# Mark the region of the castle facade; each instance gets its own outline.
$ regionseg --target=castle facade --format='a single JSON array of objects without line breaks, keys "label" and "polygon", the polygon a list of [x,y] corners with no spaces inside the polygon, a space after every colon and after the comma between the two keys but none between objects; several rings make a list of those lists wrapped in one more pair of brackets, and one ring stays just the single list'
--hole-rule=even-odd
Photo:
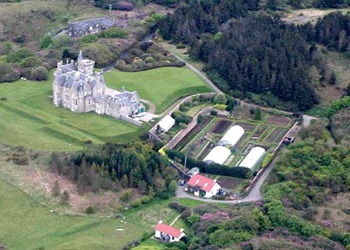
[{"label": "castle facade", "polygon": [[131,92],[123,90],[119,91],[106,87],[105,81],[103,76],[100,72],[94,73],[94,61],[83,58],[81,51],[76,64],[73,60],[64,64],[60,61],[57,65],[57,69],[54,74],[53,89],[53,102],[57,107],[61,106],[71,110],[73,112],[79,113],[92,111],[102,115],[105,114],[121,120],[124,117],[132,117],[145,111],[145,108],[143,104],[139,102],[139,97],[136,91]]}]

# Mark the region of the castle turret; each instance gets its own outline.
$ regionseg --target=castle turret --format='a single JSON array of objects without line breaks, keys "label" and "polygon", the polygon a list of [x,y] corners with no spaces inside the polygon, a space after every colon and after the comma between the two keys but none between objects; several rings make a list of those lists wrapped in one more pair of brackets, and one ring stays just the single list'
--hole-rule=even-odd
[{"label": "castle turret", "polygon": [[87,59],[83,59],[82,52],[80,51],[78,58],[78,71],[85,74],[92,75],[93,75],[94,61]]}]

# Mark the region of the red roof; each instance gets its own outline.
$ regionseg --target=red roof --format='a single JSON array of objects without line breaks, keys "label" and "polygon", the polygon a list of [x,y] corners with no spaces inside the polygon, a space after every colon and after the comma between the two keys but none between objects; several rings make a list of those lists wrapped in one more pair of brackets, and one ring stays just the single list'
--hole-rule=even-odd
[{"label": "red roof", "polygon": [[174,237],[179,238],[181,236],[182,232],[178,229],[175,228],[171,226],[166,225],[162,223],[159,223],[156,227],[155,231],[156,230]]},{"label": "red roof", "polygon": [[193,176],[192,176],[190,180],[188,181],[188,185],[193,187],[196,186],[197,186],[202,190],[206,192],[209,192],[213,187],[215,183],[214,181],[209,178],[202,176],[198,174],[197,174]]}]

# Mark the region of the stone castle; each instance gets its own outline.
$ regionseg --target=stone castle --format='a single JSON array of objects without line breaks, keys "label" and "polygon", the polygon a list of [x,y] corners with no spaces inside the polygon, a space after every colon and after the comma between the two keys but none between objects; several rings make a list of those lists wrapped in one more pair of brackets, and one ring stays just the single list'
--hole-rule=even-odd
[{"label": "stone castle", "polygon": [[57,69],[54,74],[53,89],[53,103],[58,107],[62,106],[69,109],[74,112],[88,112],[93,111],[101,115],[105,114],[120,119],[134,116],[145,111],[144,105],[139,102],[139,98],[136,91],[131,92],[123,90],[119,91],[106,87],[105,81],[103,75],[99,72],[94,74],[93,70],[95,61],[84,59],[81,52],[80,53],[76,64],[73,60],[64,64],[60,61],[57,65]]}]

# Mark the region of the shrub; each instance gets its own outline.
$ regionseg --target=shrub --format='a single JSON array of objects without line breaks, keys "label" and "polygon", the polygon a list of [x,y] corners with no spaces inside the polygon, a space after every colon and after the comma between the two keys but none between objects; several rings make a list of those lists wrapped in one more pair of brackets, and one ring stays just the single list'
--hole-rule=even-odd
[{"label": "shrub", "polygon": [[200,221],[200,216],[198,214],[195,214],[191,215],[191,216],[187,218],[187,221],[189,225],[193,225],[195,223]]},{"label": "shrub", "polygon": [[0,75],[6,74],[10,72],[12,72],[12,65],[8,63],[0,61]]},{"label": "shrub", "polygon": [[31,67],[39,66],[41,63],[41,59],[37,57],[30,57],[26,58],[19,63],[19,66],[26,68]]},{"label": "shrub", "polygon": [[155,62],[155,59],[152,57],[146,57],[145,60],[146,63],[151,63]]},{"label": "shrub", "polygon": [[182,43],[180,43],[176,45],[177,50],[178,49],[182,49],[186,48],[186,45]]},{"label": "shrub", "polygon": [[131,201],[130,205],[133,207],[137,207],[141,206],[141,200],[137,199],[136,199],[132,201]]},{"label": "shrub", "polygon": [[52,40],[51,36],[47,35],[43,38],[41,45],[42,50],[43,49],[47,48],[51,45],[52,41]]},{"label": "shrub", "polygon": [[127,190],[123,192],[120,196],[120,200],[125,202],[131,199],[132,195],[132,191],[131,190]]},{"label": "shrub", "polygon": [[213,109],[210,110],[210,115],[215,116],[217,115],[217,111]]},{"label": "shrub", "polygon": [[95,213],[95,209],[91,206],[89,206],[90,207],[87,207],[85,212],[87,213],[85,214],[94,214]]},{"label": "shrub", "polygon": [[7,97],[3,96],[3,98],[2,96],[0,100],[2,101],[6,101],[7,99]]},{"label": "shrub", "polygon": [[226,104],[227,101],[226,96],[225,94],[217,94],[214,98],[214,103],[217,104]]},{"label": "shrub", "polygon": [[184,212],[187,208],[186,206],[179,203],[170,203],[168,204],[169,208],[171,208],[175,210],[180,213]]},{"label": "shrub", "polygon": [[82,37],[80,40],[82,43],[91,43],[98,40],[98,37],[94,34],[90,34],[92,35],[87,35]]},{"label": "shrub", "polygon": [[142,203],[142,204],[146,204],[150,202],[151,200],[152,199],[148,196],[145,196],[140,199]]},{"label": "shrub", "polygon": [[48,71],[45,67],[41,66],[38,67],[32,71],[31,75],[31,79],[34,80],[40,81],[47,80],[48,78]]},{"label": "shrub", "polygon": [[26,48],[21,48],[17,50],[10,53],[7,57],[7,62],[20,62],[26,58],[30,57],[34,57],[36,55],[33,52]]},{"label": "shrub", "polygon": [[52,196],[52,197],[56,197],[60,195],[60,186],[57,180],[56,180],[53,187],[51,192]]}]

